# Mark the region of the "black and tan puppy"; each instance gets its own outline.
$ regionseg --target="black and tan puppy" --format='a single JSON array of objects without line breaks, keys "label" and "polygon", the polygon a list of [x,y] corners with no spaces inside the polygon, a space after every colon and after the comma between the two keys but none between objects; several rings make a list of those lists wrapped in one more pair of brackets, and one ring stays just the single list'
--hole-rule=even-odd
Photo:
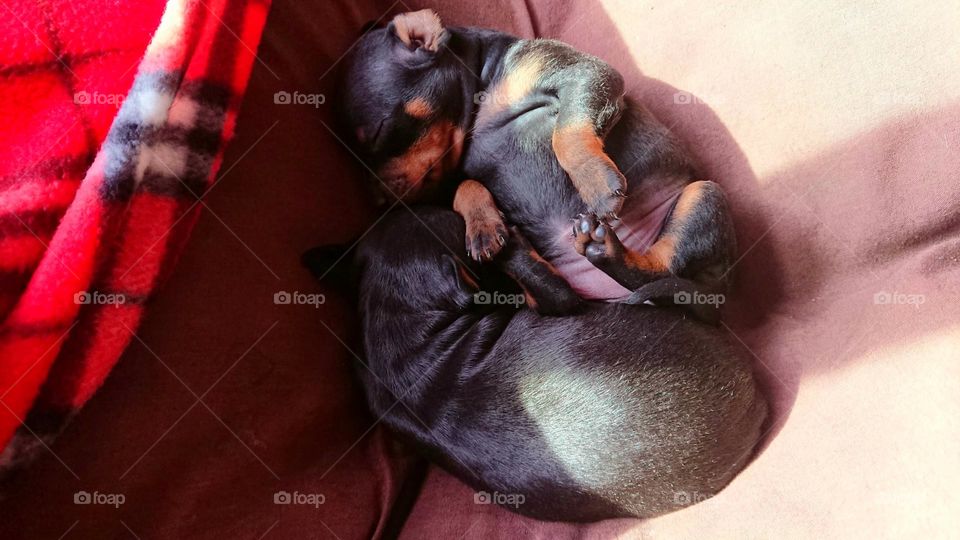
[{"label": "black and tan puppy", "polygon": [[[724,197],[717,184],[701,181],[675,138],[645,110],[624,101],[621,76],[603,62],[555,41],[528,41],[485,29],[445,28],[431,11],[402,14],[384,28],[369,30],[349,55],[342,111],[357,149],[389,193],[406,201],[442,200],[448,188],[456,213],[435,209],[388,216],[359,244],[360,304],[368,370],[361,370],[371,407],[391,428],[474,488],[524,501],[511,509],[541,519],[587,521],[620,516],[652,516],[687,505],[695,498],[714,494],[743,467],[758,440],[767,409],[746,362],[718,332],[673,310],[636,305],[681,290],[722,290],[733,257],[734,239]],[[510,291],[523,292],[531,309],[474,303],[477,291]],[[466,268],[457,261],[464,239],[474,261]],[[621,301],[617,303],[582,302],[581,298]]]},{"label": "black and tan puppy", "polygon": [[436,14],[428,10],[398,15],[387,27],[368,30],[348,57],[342,111],[357,149],[392,195],[410,201],[439,196],[448,185],[458,185],[452,207],[466,219],[466,249],[473,259],[488,260],[497,254],[508,233],[500,210],[585,299],[619,300],[655,280],[682,278],[700,292],[723,292],[736,247],[725,197],[717,184],[701,179],[676,138],[645,109],[624,99],[624,83],[618,72],[601,60],[552,40],[523,40],[499,32],[473,28],[444,28]]},{"label": "black and tan puppy", "polygon": [[[403,209],[392,212],[361,240],[354,256],[366,367],[358,368],[372,412],[396,433],[472,487],[488,494],[483,502],[495,502],[521,514],[545,520],[590,521],[618,517],[648,517],[675,510],[718,492],[746,465],[760,437],[767,406],[755,383],[749,361],[734,350],[717,329],[695,321],[674,309],[624,303],[584,302],[514,229],[494,264],[458,263],[450,254],[461,249],[465,222],[451,210],[421,206],[414,215]],[[323,275],[341,257],[317,248],[303,258],[316,275]],[[537,310],[522,308],[512,294],[522,291]],[[543,316],[536,311],[569,314],[561,317]]]}]

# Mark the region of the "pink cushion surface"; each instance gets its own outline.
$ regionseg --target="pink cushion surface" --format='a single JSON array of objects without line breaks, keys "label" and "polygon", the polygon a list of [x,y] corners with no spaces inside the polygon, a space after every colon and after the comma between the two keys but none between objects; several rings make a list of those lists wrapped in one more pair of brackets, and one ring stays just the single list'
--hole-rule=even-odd
[{"label": "pink cushion surface", "polygon": [[[956,486],[960,477],[960,346],[959,241],[960,85],[955,12],[924,3],[888,1],[861,6],[847,2],[686,2],[505,0],[491,3],[409,2],[437,7],[446,23],[494,26],[520,35],[556,37],[604,58],[625,73],[631,93],[680,135],[732,198],[742,256],[726,316],[727,331],[752,352],[774,403],[775,423],[763,453],[719,497],[648,522],[621,520],[585,526],[536,522],[475,501],[471,490],[434,468],[404,538],[823,538],[944,536],[960,526]],[[332,93],[337,81],[327,71],[350,45],[360,24],[385,12],[392,1],[355,7],[353,2],[316,0],[275,5],[221,183],[211,193],[192,242],[129,353],[101,391],[33,470],[19,478],[0,507],[0,538],[99,537],[135,534],[141,537],[369,538],[395,490],[398,466],[386,460],[387,444],[349,375],[350,354],[330,330],[347,342],[354,331],[346,304],[331,289],[322,308],[273,305],[274,291],[317,291],[296,261],[301,250],[321,242],[343,241],[363,233],[374,218],[354,181],[363,171],[329,132],[332,106],[274,105],[275,91]],[[120,508],[72,505],[74,491],[124,492],[127,500]],[[325,494],[322,506],[274,505],[272,496],[277,491]],[[199,395],[218,381],[200,406],[178,378]]]}]

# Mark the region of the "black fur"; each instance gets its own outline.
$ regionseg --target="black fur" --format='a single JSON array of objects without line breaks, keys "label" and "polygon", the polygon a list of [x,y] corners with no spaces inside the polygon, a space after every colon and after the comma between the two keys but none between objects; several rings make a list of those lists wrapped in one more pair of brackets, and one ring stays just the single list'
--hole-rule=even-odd
[{"label": "black fur", "polygon": [[[734,253],[733,229],[722,191],[714,184],[705,185],[692,210],[670,212],[660,233],[678,239],[666,271],[648,272],[631,265],[610,224],[622,206],[674,196],[701,177],[675,137],[646,110],[624,99],[621,76],[604,62],[552,40],[525,41],[499,32],[472,28],[446,28],[435,51],[423,46],[424,39],[401,41],[393,24],[368,32],[349,55],[341,110],[345,131],[364,160],[381,175],[385,164],[403,157],[439,123],[451,123],[467,134],[462,156],[431,189],[422,178],[384,178],[384,186],[416,186],[419,199],[448,205],[459,180],[474,179],[485,185],[513,228],[505,245],[472,246],[474,252],[503,249],[491,264],[460,263],[466,232],[463,219],[447,209],[420,208],[415,217],[400,209],[383,220],[359,243],[355,258],[365,354],[370,370],[359,371],[373,412],[401,437],[479,491],[524,496],[524,503],[508,509],[543,520],[587,521],[626,516],[649,517],[673,510],[717,493],[746,464],[759,439],[767,408],[747,362],[716,329],[700,323],[678,308],[645,306],[646,301],[665,303],[678,292],[723,290]],[[591,235],[601,223],[609,233],[583,255],[634,293],[618,304],[583,302],[549,264],[575,242],[558,243],[556,231],[583,213],[591,220]],[[552,142],[558,129],[586,122],[616,166],[600,165],[601,187],[588,197],[561,164]],[[539,62],[536,83],[503,106],[494,100],[505,79],[522,71],[531,58]],[[474,302],[479,291],[523,295],[534,309]],[[701,318],[715,320],[715,314],[694,311]],[[430,107],[408,108],[414,99]]]},{"label": "black fur", "polygon": [[[407,50],[389,26],[369,33],[349,56],[341,110],[349,134],[361,127],[373,139],[353,142],[374,170],[407,151],[429,126],[440,120],[451,121],[470,134],[458,169],[446,171],[448,180],[420,201],[447,202],[458,179],[476,179],[490,191],[509,223],[516,225],[548,261],[554,261],[572,242],[557,242],[556,227],[581,214],[592,215],[616,235],[615,213],[628,195],[627,205],[676,193],[702,177],[675,136],[642,107],[624,98],[623,78],[605,62],[552,40],[522,40],[499,32],[473,28],[446,28],[445,45],[435,52]],[[665,218],[660,235],[673,234],[677,238],[667,271],[640,271],[625,264],[625,259],[601,254],[589,258],[593,264],[632,291],[652,281],[677,277],[688,280],[692,289],[707,292],[725,292],[736,249],[734,232],[723,190],[715,183],[706,182],[705,195],[682,220],[672,213]],[[608,173],[608,191],[598,200],[584,200],[558,159],[551,142],[558,129],[583,121],[605,140],[605,151],[617,166]],[[530,92],[507,104],[493,102],[503,81],[533,59],[543,68]],[[429,118],[413,118],[403,110],[403,104],[418,97],[427,100],[436,110]],[[498,246],[492,244],[479,251],[496,251]],[[716,320],[716,312],[704,318]]]},{"label": "black fur", "polygon": [[535,272],[519,283],[536,302],[566,298],[573,313],[563,317],[543,316],[529,309],[475,303],[477,288],[490,292],[510,281],[497,269],[538,264],[519,232],[514,233],[496,266],[473,263],[462,269],[448,253],[461,248],[465,224],[453,211],[424,207],[415,216],[404,210],[393,211],[360,242],[353,260],[359,279],[359,303],[366,368],[359,371],[370,407],[395,433],[477,490],[524,500],[510,510],[543,520],[590,521],[624,516],[647,517],[669,512],[717,493],[746,465],[759,438],[767,408],[752,375],[749,361],[732,347],[717,330],[673,310],[637,305],[581,302],[563,281],[544,280]]}]

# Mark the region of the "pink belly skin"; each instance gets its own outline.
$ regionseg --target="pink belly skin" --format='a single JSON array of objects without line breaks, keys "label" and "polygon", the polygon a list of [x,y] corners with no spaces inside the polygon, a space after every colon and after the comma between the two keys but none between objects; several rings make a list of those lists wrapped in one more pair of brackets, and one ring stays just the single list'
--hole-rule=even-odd
[{"label": "pink belly skin", "polygon": [[[575,251],[571,234],[572,223],[567,222],[558,225],[555,240],[556,245],[561,247],[560,255],[550,261],[581,297],[591,300],[616,301],[628,296],[631,292],[594,266],[585,258]],[[679,191],[671,194],[659,194],[661,199],[649,202],[627,199],[620,214],[622,219],[619,223],[615,223],[614,230],[621,241],[627,248],[641,253],[646,251],[659,235],[668,214],[679,196]]]}]

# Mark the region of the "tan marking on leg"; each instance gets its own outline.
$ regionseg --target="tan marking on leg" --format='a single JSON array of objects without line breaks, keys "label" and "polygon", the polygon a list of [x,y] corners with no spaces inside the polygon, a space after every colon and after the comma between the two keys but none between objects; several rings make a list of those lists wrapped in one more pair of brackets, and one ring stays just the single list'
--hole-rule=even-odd
[{"label": "tan marking on leg", "polygon": [[539,80],[544,70],[544,59],[538,55],[530,54],[519,61],[518,65],[514,67],[512,71],[504,76],[483,96],[478,113],[477,123],[481,124],[522,101],[528,95],[532,92]]},{"label": "tan marking on leg", "polygon": [[603,142],[595,132],[593,126],[588,122],[581,122],[570,126],[558,127],[554,132],[552,140],[553,149],[562,168],[567,172],[580,195],[588,204],[601,199],[610,193],[611,189],[606,180],[606,174],[611,168],[615,170],[616,166],[603,150]]},{"label": "tan marking on leg", "polygon": [[696,181],[684,187],[678,199],[669,221],[685,222],[689,216],[701,201],[704,189],[707,184],[703,181]]},{"label": "tan marking on leg", "polygon": [[543,71],[543,60],[538,56],[530,56],[520,63],[513,72],[507,75],[499,87],[505,104],[509,106],[515,104],[531,93],[539,80]]},{"label": "tan marking on leg", "polygon": [[670,271],[670,264],[674,256],[675,244],[675,237],[665,234],[658,239],[645,253],[639,254],[635,252],[628,251],[624,254],[625,262],[629,267],[651,273],[664,273]]},{"label": "tan marking on leg", "polygon": [[434,112],[433,108],[427,100],[421,97],[417,97],[404,104],[404,109],[407,114],[412,117],[423,120],[431,116]]},{"label": "tan marking on leg", "polygon": [[525,288],[521,287],[524,293],[525,301],[526,306],[533,310],[537,310],[539,306],[538,303],[532,294],[528,291]]},{"label": "tan marking on leg", "polygon": [[561,275],[557,269],[553,265],[547,261],[534,249],[530,249],[529,254],[530,258],[536,263],[547,268],[550,273],[557,276]]},{"label": "tan marking on leg", "polygon": [[664,227],[664,232],[658,240],[643,254],[628,252],[625,257],[629,266],[650,272],[670,272],[675,253],[677,238],[676,234],[700,203],[706,183],[702,181],[696,181],[684,187],[670,216]]},{"label": "tan marking on leg", "polygon": [[490,259],[500,252],[506,240],[507,231],[492,195],[483,185],[474,180],[466,180],[458,187],[453,204],[454,211],[463,217],[465,224],[465,241],[468,254],[476,260],[480,261]]},{"label": "tan marking on leg", "polygon": [[498,212],[495,203],[491,194],[482,184],[475,180],[468,179],[461,183],[456,192],[453,204],[453,210],[465,218],[477,211],[491,210],[495,213]]}]

